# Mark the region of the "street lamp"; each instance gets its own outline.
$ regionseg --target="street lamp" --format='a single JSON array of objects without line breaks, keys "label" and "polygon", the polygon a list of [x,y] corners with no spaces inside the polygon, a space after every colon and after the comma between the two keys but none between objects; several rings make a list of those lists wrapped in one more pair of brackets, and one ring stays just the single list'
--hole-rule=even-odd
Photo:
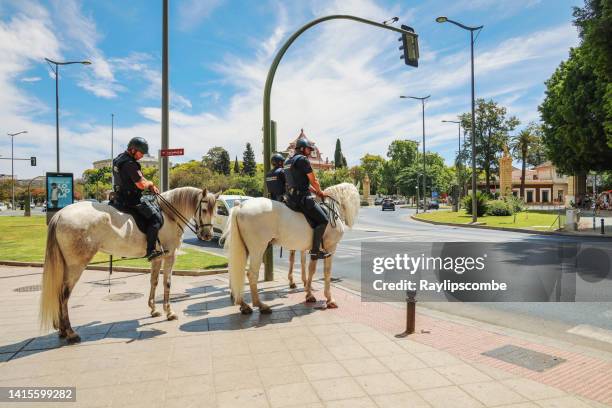
[{"label": "street lamp", "polygon": [[441,23],[449,22],[466,30],[470,31],[471,47],[471,128],[472,138],[471,142],[472,146],[472,222],[477,222],[476,180],[476,159],[475,157],[476,153],[475,142],[476,144],[475,135],[475,98],[474,75],[474,31],[482,30],[483,26],[470,27],[449,19],[444,16],[436,17],[436,22]]},{"label": "street lamp", "polygon": [[[59,172],[60,170],[59,134],[59,91],[58,87],[59,71],[59,66],[62,65],[80,64],[85,65],[91,65],[91,62],[87,60],[81,61],[75,61],[59,62],[52,60],[48,58],[45,58],[55,75],[56,103],[56,171]],[[52,64],[56,65],[54,69]]]},{"label": "street lamp", "polygon": [[458,124],[458,149],[456,162],[457,184],[457,189],[460,191],[457,191],[453,198],[456,202],[454,202],[453,207],[453,211],[459,211],[459,205],[458,201],[461,197],[461,190],[462,192],[460,169],[463,166],[460,160],[461,150],[461,122],[452,120],[443,120],[440,122],[447,123],[453,123]]},{"label": "street lamp", "polygon": [[420,100],[422,105],[422,128],[423,162],[423,185],[424,205],[423,212],[426,212],[426,208],[425,204],[426,198],[426,165],[425,134],[425,114],[424,108],[425,100],[429,98],[432,95],[429,95],[425,97],[404,96],[400,96],[400,98],[408,98],[418,100]]},{"label": "street lamp", "polygon": [[15,133],[7,133],[8,136],[11,137],[11,170],[12,192],[12,209],[14,212],[15,208],[15,189],[14,168],[14,137],[20,134],[23,134],[28,133],[26,130]]}]

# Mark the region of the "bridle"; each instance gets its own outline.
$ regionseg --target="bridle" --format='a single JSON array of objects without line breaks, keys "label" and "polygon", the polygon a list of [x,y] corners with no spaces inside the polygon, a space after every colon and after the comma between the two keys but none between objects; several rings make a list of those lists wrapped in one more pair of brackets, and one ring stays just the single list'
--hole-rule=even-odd
[{"label": "bridle", "polygon": [[[188,219],[179,211],[165,198],[161,194],[157,194],[156,197],[160,200],[167,206],[170,211],[180,222],[177,222],[182,231],[186,227],[190,229],[192,232],[198,236],[200,231],[205,227],[212,227],[213,223],[204,223],[202,219],[202,207],[203,203],[207,201],[205,196],[202,192],[202,198],[199,202],[194,213],[194,224],[192,225]],[[197,221],[195,218],[196,212],[198,215]],[[181,223],[185,224],[182,226],[179,224]]]}]

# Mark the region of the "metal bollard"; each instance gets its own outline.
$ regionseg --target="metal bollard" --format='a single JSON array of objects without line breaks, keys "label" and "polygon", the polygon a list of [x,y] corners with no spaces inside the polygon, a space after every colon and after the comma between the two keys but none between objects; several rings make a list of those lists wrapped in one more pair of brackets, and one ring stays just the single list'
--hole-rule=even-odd
[{"label": "metal bollard", "polygon": [[415,322],[416,318],[415,314],[416,310],[416,302],[415,295],[416,297],[416,292],[407,291],[406,302],[406,329],[403,333],[395,335],[396,338],[403,338],[415,332]]},{"label": "metal bollard", "polygon": [[605,218],[601,218],[600,223],[601,221],[601,234],[603,235],[605,234],[604,219]]}]

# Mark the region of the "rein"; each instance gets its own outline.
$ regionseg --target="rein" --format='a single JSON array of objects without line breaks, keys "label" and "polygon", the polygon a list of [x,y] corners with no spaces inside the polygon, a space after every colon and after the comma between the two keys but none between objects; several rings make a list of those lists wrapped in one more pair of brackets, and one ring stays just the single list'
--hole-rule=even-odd
[{"label": "rein", "polygon": [[202,227],[211,226],[213,225],[210,223],[203,223],[202,219],[201,210],[202,205],[204,201],[204,196],[199,202],[197,206],[195,211],[198,215],[198,220],[194,220],[194,225],[192,225],[187,217],[186,217],[164,197],[160,194],[156,194],[156,198],[158,199],[166,205],[170,211],[177,219],[185,225],[181,229],[185,227],[189,228],[194,234],[198,235],[198,232]]},{"label": "rein", "polygon": [[331,216],[330,219],[330,225],[334,228],[335,228],[337,224],[336,220],[340,218],[340,216],[337,209],[337,205],[339,205],[338,201],[332,197],[328,196],[327,198],[331,201],[329,203],[322,200],[321,205],[326,207],[329,211]]}]

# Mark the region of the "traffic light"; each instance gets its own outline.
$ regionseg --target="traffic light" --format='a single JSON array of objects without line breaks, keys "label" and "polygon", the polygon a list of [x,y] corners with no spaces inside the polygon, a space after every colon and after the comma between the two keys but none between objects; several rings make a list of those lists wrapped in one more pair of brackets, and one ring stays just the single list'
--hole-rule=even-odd
[{"label": "traffic light", "polygon": [[31,166],[36,166],[36,157],[32,157],[30,158],[31,162]]},{"label": "traffic light", "polygon": [[[405,64],[414,67],[418,67],[419,50],[418,49],[418,37],[406,34],[402,34],[402,36],[397,40],[402,42],[402,46],[399,47],[399,50],[403,51],[403,55],[399,57],[404,60]],[[405,25],[401,25],[401,29],[414,33],[414,29],[410,27]]]}]

